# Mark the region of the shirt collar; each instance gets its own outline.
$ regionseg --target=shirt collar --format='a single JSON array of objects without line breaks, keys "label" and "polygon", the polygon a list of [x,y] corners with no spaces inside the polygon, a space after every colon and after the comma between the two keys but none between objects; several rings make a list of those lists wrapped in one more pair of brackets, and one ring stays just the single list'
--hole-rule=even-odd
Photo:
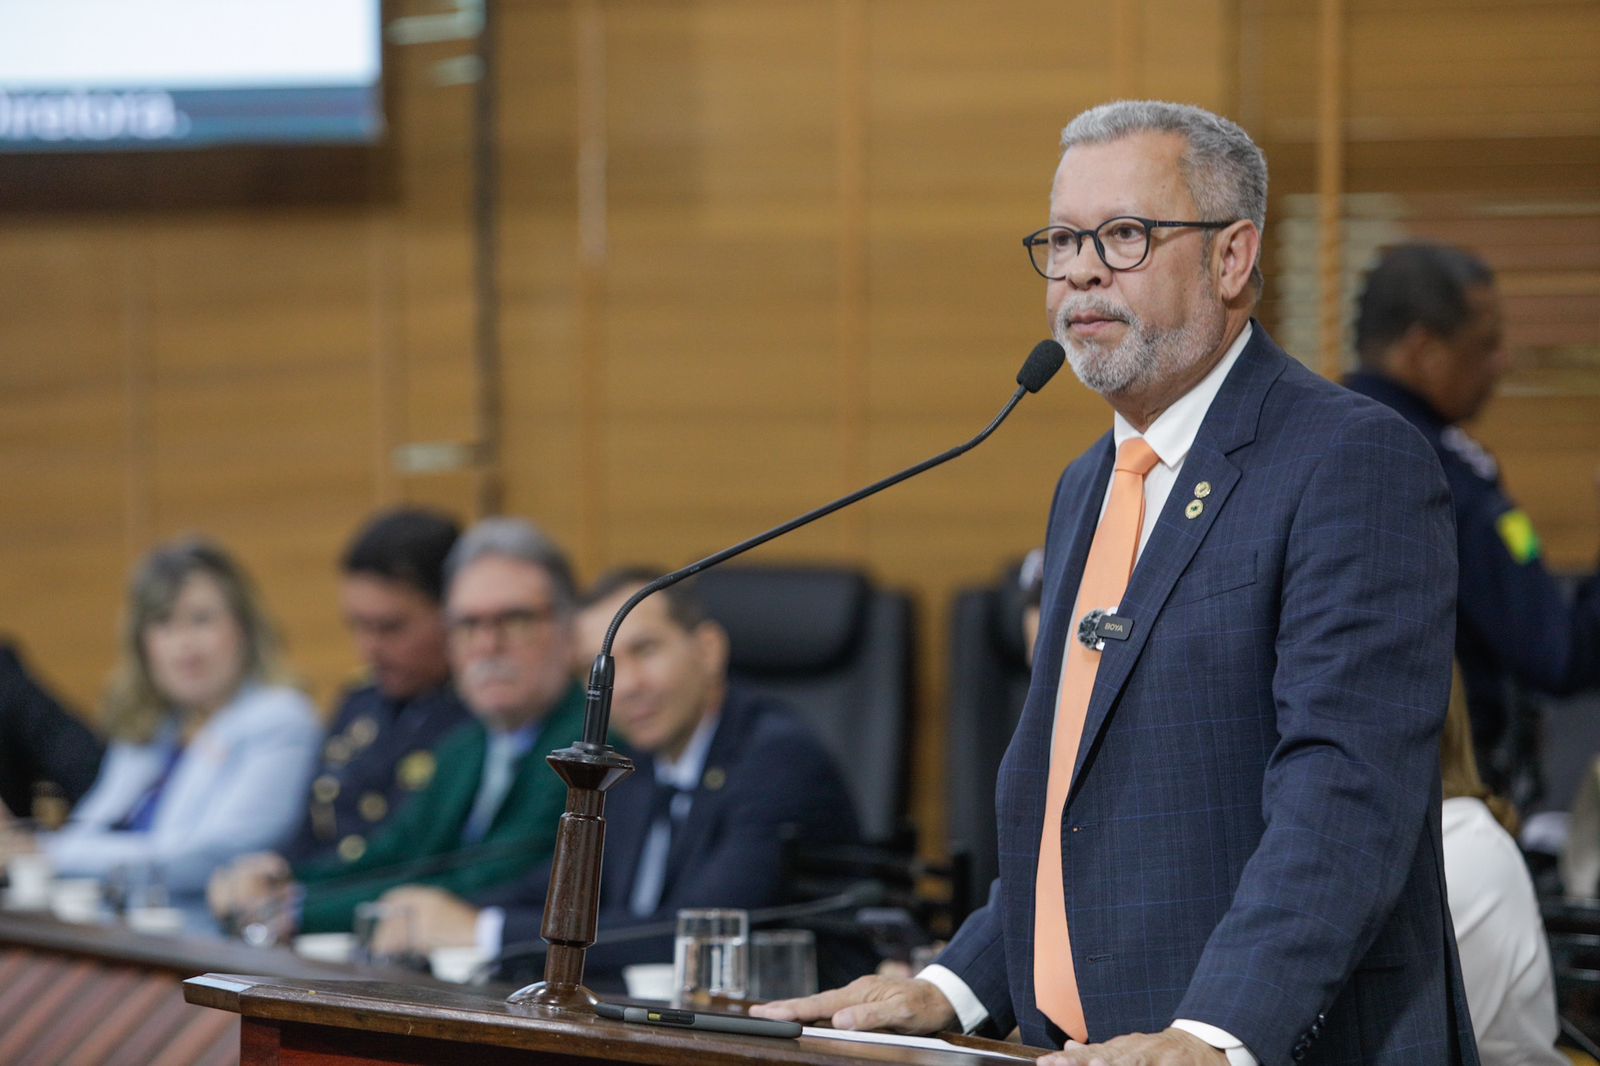
[{"label": "shirt collar", "polygon": [[720,721],[720,713],[706,717],[702,720],[677,760],[670,761],[661,756],[654,759],[655,776],[658,783],[670,784],[682,790],[692,790],[697,787],[703,772],[711,744]]},{"label": "shirt collar", "polygon": [[542,722],[536,721],[508,733],[489,729],[489,743],[492,748],[508,748],[514,757],[523,755],[536,744],[541,730]]},{"label": "shirt collar", "polygon": [[[1248,323],[1218,363],[1193,387],[1158,416],[1142,436],[1166,468],[1174,471],[1181,465],[1192,446],[1211,404],[1253,333],[1253,324]],[[1115,445],[1119,447],[1127,440],[1141,435],[1119,412],[1114,412],[1113,436]]]}]

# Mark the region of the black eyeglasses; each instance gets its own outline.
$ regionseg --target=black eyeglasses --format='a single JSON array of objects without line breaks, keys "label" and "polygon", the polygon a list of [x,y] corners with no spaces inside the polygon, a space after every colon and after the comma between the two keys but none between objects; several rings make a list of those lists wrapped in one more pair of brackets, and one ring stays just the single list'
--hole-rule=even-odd
[{"label": "black eyeglasses", "polygon": [[509,643],[519,643],[527,640],[541,625],[554,619],[557,613],[554,605],[535,608],[516,608],[494,613],[454,615],[448,618],[446,624],[448,634],[451,639],[465,644],[474,641],[480,633],[488,633]]},{"label": "black eyeglasses", "polygon": [[1218,229],[1233,225],[1232,221],[1182,221],[1156,220],[1132,216],[1117,216],[1091,229],[1077,229],[1067,226],[1047,226],[1022,238],[1035,272],[1048,280],[1059,281],[1066,277],[1068,263],[1079,254],[1084,237],[1089,237],[1103,263],[1113,271],[1131,270],[1141,265],[1149,256],[1152,231],[1157,228],[1184,228]]}]

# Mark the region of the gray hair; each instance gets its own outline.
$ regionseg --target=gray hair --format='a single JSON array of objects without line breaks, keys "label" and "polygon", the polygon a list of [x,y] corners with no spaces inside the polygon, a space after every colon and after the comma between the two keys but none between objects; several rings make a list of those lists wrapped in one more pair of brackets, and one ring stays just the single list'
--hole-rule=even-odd
[{"label": "gray hair", "polygon": [[[1078,115],[1062,130],[1061,141],[1062,153],[1077,145],[1105,144],[1143,132],[1176,133],[1185,137],[1188,145],[1178,165],[1202,221],[1249,220],[1264,234],[1267,201],[1268,173],[1264,153],[1241,127],[1225,117],[1195,106],[1148,100],[1122,100],[1094,107]],[[1259,291],[1264,282],[1258,258],[1250,279]],[[1213,234],[1207,232],[1207,247]]]},{"label": "gray hair", "polygon": [[576,602],[576,587],[570,562],[556,542],[535,525],[527,520],[508,517],[492,517],[480,521],[464,533],[452,548],[443,565],[446,589],[467,566],[485,557],[503,557],[542,568],[551,579],[555,609],[563,616],[571,614]]}]

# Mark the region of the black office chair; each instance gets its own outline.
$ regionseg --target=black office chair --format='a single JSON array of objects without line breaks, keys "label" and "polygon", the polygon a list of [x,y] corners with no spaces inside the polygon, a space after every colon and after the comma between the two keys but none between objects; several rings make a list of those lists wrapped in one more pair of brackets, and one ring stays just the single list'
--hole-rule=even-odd
[{"label": "black office chair", "polygon": [[862,572],[850,568],[811,566],[730,566],[707,571],[696,578],[707,609],[729,632],[731,644],[730,677],[744,688],[786,700],[807,718],[837,761],[846,780],[867,841],[886,841],[904,835],[912,738],[914,617],[908,595],[878,588]]},{"label": "black office chair", "polygon": [[968,898],[979,902],[987,898],[989,885],[998,872],[994,789],[999,766],[1023,708],[1031,675],[1025,654],[1022,618],[1025,594],[1017,576],[1018,564],[1011,564],[993,585],[959,591],[953,604],[950,631],[947,757],[949,836],[952,852],[965,853],[969,872]]}]

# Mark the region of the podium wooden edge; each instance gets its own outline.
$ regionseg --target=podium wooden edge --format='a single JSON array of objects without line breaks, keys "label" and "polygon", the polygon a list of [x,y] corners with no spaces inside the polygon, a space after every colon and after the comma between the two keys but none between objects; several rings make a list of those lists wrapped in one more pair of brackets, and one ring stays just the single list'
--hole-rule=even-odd
[{"label": "podium wooden edge", "polygon": [[290,980],[247,974],[208,973],[183,981],[183,996],[188,1003],[240,1015],[247,1043],[255,1031],[266,1031],[273,1042],[295,1027],[374,1034],[389,1038],[436,1040],[554,1057],[549,1061],[669,1063],[673,1066],[738,1066],[759,1061],[812,1066],[870,1063],[950,1063],[954,1066],[1015,1063],[1046,1053],[1035,1049],[949,1033],[937,1034],[950,1042],[994,1055],[975,1057],[916,1048],[890,1052],[882,1045],[842,1043],[814,1038],[776,1042],[769,1038],[627,1024],[588,1016],[536,1011],[505,1003],[504,998],[482,989],[405,985],[355,978],[340,980]]}]

